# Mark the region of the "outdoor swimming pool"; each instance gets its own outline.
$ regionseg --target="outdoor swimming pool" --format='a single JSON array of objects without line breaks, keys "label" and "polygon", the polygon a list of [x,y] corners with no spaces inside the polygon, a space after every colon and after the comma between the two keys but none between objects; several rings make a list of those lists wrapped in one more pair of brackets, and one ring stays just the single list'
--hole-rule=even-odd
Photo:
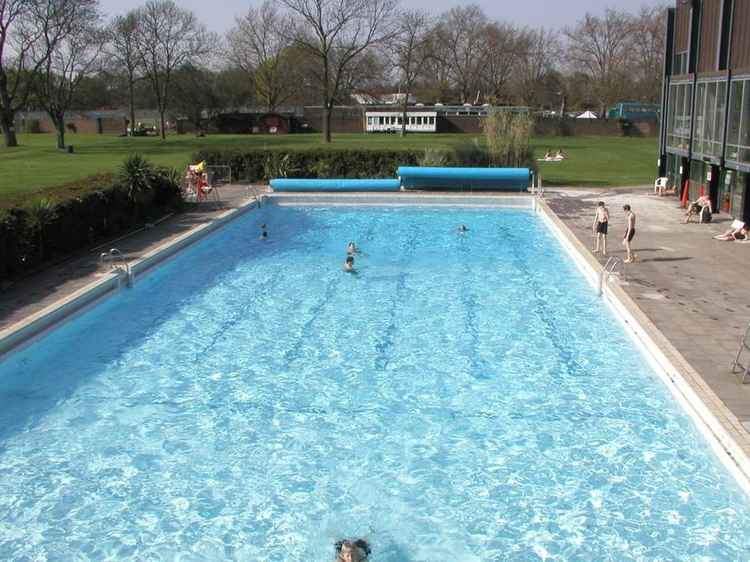
[{"label": "outdoor swimming pool", "polygon": [[[240,218],[114,296],[0,364],[0,560],[220,560],[332,562],[335,539],[366,536],[373,545],[372,562],[448,562],[514,560],[741,560],[750,554],[750,503],[621,327],[537,216],[526,210],[345,207],[268,207]],[[348,240],[361,244],[357,276],[341,272]],[[269,223],[270,240],[257,240],[259,222]],[[455,231],[461,222],[471,229],[464,237]]]}]

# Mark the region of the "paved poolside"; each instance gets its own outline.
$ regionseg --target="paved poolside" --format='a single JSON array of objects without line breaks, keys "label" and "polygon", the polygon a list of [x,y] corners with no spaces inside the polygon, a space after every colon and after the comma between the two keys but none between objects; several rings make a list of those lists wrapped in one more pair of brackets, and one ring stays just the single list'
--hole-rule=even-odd
[{"label": "paved poolside", "polygon": [[[637,234],[633,246],[638,259],[634,264],[627,266],[627,282],[622,286],[647,316],[699,374],[723,403],[739,420],[746,430],[750,430],[750,384],[742,385],[730,368],[738,347],[739,340],[750,320],[750,244],[734,243],[713,240],[712,236],[727,230],[732,219],[725,214],[714,215],[714,222],[707,224],[682,224],[683,213],[676,198],[649,196],[649,189],[562,189],[546,192],[549,205],[583,243],[591,250],[593,243],[591,229],[596,201],[604,200],[610,211],[609,255],[624,257],[621,241],[625,228],[623,204],[630,203],[637,216]],[[598,256],[600,263],[607,259]]]}]

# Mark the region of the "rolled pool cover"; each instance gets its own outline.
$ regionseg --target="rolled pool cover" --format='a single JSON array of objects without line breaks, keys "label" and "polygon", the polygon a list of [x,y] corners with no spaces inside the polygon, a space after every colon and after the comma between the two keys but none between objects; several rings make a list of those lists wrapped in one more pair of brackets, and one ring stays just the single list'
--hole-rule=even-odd
[{"label": "rolled pool cover", "polygon": [[272,179],[270,183],[272,189],[277,192],[385,192],[400,191],[400,181],[397,179]]},{"label": "rolled pool cover", "polygon": [[530,170],[526,168],[470,168],[448,167],[399,167],[397,171],[404,189],[482,189],[512,191],[524,191],[530,186]]}]

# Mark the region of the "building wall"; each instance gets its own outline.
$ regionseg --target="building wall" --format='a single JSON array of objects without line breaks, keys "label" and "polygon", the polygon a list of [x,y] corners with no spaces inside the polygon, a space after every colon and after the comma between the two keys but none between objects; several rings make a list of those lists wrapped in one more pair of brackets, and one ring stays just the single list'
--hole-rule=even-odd
[{"label": "building wall", "polygon": [[750,72],[750,34],[748,30],[750,27],[750,2],[746,0],[735,0],[734,15],[734,21],[732,29],[732,50],[730,64],[735,73],[743,73]]},{"label": "building wall", "polygon": [[678,4],[676,14],[675,41],[675,52],[680,52],[688,50],[690,32],[690,8],[688,5]]},{"label": "building wall", "polygon": [[701,38],[700,49],[697,68],[697,72],[709,72],[718,70],[718,65],[719,41],[721,29],[721,25],[722,5],[725,0],[704,0],[702,9]]}]

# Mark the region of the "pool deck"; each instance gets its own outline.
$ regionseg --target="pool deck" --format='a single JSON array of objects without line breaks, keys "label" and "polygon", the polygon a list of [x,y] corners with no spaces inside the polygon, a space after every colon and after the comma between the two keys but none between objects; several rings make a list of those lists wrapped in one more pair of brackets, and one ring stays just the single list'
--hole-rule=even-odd
[{"label": "pool deck", "polygon": [[[596,201],[604,200],[610,210],[610,255],[624,256],[620,241],[624,226],[623,204],[630,203],[638,217],[637,234],[633,244],[638,260],[627,268],[627,281],[620,286],[693,369],[738,422],[735,427],[738,444],[750,454],[750,384],[744,386],[730,369],[741,336],[750,318],[750,245],[716,241],[711,236],[727,229],[732,219],[723,214],[715,215],[713,224],[681,224],[683,213],[675,198],[651,196],[645,188],[595,189],[560,188],[546,191],[548,206],[590,252],[592,244],[591,225]],[[206,204],[163,221],[153,227],[82,253],[46,270],[3,288],[0,298],[0,331],[15,324],[82,289],[100,277],[98,258],[101,252],[116,246],[131,262],[218,218],[229,209],[239,208],[250,203],[247,186],[230,186],[222,189],[223,201],[222,207]],[[606,259],[595,255],[602,262]]]},{"label": "pool deck", "polygon": [[[714,240],[712,236],[727,230],[732,219],[725,214],[715,215],[711,224],[681,223],[684,213],[675,197],[657,197],[649,194],[649,189],[572,189],[548,190],[546,197],[549,206],[583,244],[591,250],[593,244],[592,227],[594,211],[597,201],[604,200],[610,211],[609,255],[624,257],[621,241],[625,228],[623,205],[629,203],[637,216],[636,235],[632,245],[638,260],[627,266],[626,281],[620,285],[653,324],[657,327],[740,423],[746,442],[750,442],[750,384],[743,385],[730,368],[736,354],[741,336],[750,321],[750,244]],[[591,253],[603,264],[607,258]]]}]

